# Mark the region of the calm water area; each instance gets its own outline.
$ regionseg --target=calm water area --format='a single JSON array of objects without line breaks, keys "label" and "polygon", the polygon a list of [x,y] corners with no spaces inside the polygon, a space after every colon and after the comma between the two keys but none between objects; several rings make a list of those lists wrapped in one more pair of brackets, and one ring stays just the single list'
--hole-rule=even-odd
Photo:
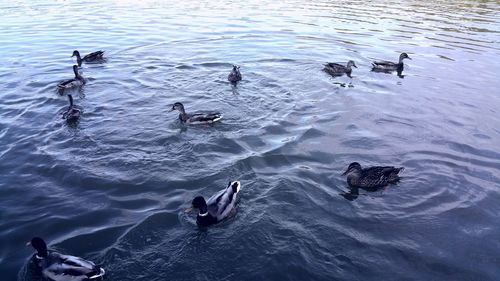
[{"label": "calm water area", "polygon": [[[34,250],[24,245],[34,236],[43,236],[53,249],[95,261],[106,269],[106,280],[439,280],[500,280],[500,1],[390,1],[291,1],[136,1],[128,0],[78,1],[0,1],[0,280],[41,280],[27,266]],[[205,231],[196,227],[196,216],[184,212],[196,195],[211,196],[232,180],[242,181],[241,194],[236,216]],[[374,192],[361,190],[356,198],[345,196],[350,192],[342,173],[354,160],[364,165],[393,165],[405,167],[402,182]],[[69,103],[56,89],[59,82],[72,77],[73,49],[85,54],[105,49],[106,63],[86,64],[79,70],[88,83],[71,94],[84,113],[77,124],[68,124],[60,116]],[[168,112],[174,102],[182,102],[188,111],[221,111],[224,117],[218,125],[182,126],[176,112]],[[372,60],[397,60],[401,52],[409,53],[402,75],[371,72]],[[332,77],[321,70],[326,62],[346,63],[350,59],[356,63],[352,76]],[[244,79],[235,86],[226,80],[233,64],[239,65]]]}]

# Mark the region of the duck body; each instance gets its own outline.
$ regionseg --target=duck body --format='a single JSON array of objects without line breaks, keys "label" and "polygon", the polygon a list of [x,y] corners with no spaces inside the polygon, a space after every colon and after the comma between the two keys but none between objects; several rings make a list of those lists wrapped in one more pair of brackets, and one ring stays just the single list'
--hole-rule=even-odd
[{"label": "duck body", "polygon": [[412,59],[405,53],[400,54],[400,55],[398,63],[387,61],[378,61],[372,62],[372,71],[379,72],[391,72],[395,71],[402,72],[402,71],[404,67],[403,60],[406,59]]},{"label": "duck body", "polygon": [[354,62],[355,61],[350,60],[346,65],[346,66],[336,63],[329,63],[325,64],[323,70],[332,76],[337,77],[337,76],[341,76],[345,74],[349,77],[351,77],[352,69],[353,65],[356,69],[357,67]]},{"label": "duck body", "polygon": [[79,107],[73,104],[73,100],[72,95],[68,95],[69,102],[70,104],[68,108],[63,114],[63,119],[65,119],[68,121],[75,121],[79,119],[82,113],[82,109]]},{"label": "duck body", "polygon": [[200,210],[197,216],[197,225],[205,227],[215,224],[229,217],[234,211],[237,200],[237,197],[241,189],[241,185],[239,181],[234,181],[229,183],[225,189],[221,190],[215,194],[206,201],[202,196],[195,197],[192,202],[192,206],[189,210],[196,209]]},{"label": "duck body", "polygon": [[101,280],[106,271],[103,268],[96,266],[93,262],[77,257],[69,255],[65,255],[51,250],[47,250],[47,247],[45,243],[41,238],[35,237],[28,244],[33,246],[38,252],[33,256],[33,260],[39,270],[40,269],[44,278],[55,281],[73,281],[96,280]]},{"label": "duck body", "polygon": [[239,69],[240,69],[240,67],[235,65],[233,65],[233,69],[232,70],[228,76],[228,81],[232,82],[234,83],[239,81],[242,80],[242,76]]},{"label": "duck body", "polygon": [[59,90],[64,90],[72,88],[81,86],[85,84],[85,79],[79,74],[77,65],[75,65],[73,66],[73,70],[75,77],[75,78],[63,81],[59,83],[57,87],[58,87]]},{"label": "duck body", "polygon": [[78,66],[81,66],[83,62],[93,62],[100,61],[104,59],[104,51],[100,50],[86,55],[82,58],[80,55],[79,51],[75,50],[73,53],[72,57],[76,56],[77,60]]},{"label": "duck body", "polygon": [[347,181],[348,185],[352,188],[360,188],[370,190],[375,190],[379,188],[387,185],[396,183],[400,180],[399,173],[404,169],[403,167],[385,166],[377,166],[365,168],[363,169],[359,163],[353,161],[349,166],[345,173],[342,174],[347,176]]},{"label": "duck body", "polygon": [[176,110],[180,112],[179,116],[179,120],[183,123],[190,124],[210,124],[221,120],[222,119],[222,115],[218,112],[198,112],[190,114],[186,113],[183,104],[179,102],[176,102],[172,107],[171,111]]}]

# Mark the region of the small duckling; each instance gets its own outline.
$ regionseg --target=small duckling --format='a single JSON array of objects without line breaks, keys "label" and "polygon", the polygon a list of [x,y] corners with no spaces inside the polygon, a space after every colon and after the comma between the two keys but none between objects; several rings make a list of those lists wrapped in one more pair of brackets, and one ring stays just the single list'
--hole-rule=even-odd
[{"label": "small duckling", "polygon": [[396,183],[400,180],[398,173],[405,169],[402,167],[397,168],[392,166],[378,166],[370,167],[363,169],[359,163],[353,161],[348,167],[346,171],[342,174],[343,176],[347,175],[347,181],[348,185],[352,188],[375,189],[386,186],[386,185]]},{"label": "small duckling", "polygon": [[93,62],[100,61],[104,59],[103,54],[104,56],[104,51],[100,50],[100,51],[93,52],[87,55],[85,55],[82,59],[79,52],[80,51],[74,50],[72,57],[75,57],[76,55],[78,66],[81,66],[83,62]]},{"label": "small duckling", "polygon": [[228,81],[235,83],[241,80],[242,80],[242,76],[239,69],[240,69],[240,67],[235,65],[233,65],[233,69],[232,70],[228,76]]},{"label": "small duckling", "polygon": [[372,63],[372,71],[379,72],[390,72],[395,71],[402,72],[402,71],[404,67],[403,60],[406,59],[412,59],[405,53],[401,53],[399,57],[399,62],[397,63],[392,62],[388,61],[376,61]]},{"label": "small duckling", "polygon": [[200,112],[189,114],[186,113],[183,104],[179,102],[175,102],[177,103],[174,103],[170,111],[172,111],[176,110],[180,112],[179,117],[180,121],[184,123],[191,124],[210,124],[221,120],[222,119],[222,115],[218,112],[212,112],[204,113]]},{"label": "small duckling", "polygon": [[58,84],[58,89],[63,91],[64,90],[72,88],[81,86],[85,84],[85,79],[79,74],[77,65],[73,65],[73,70],[75,77],[75,78],[63,81]]},{"label": "small duckling", "polygon": [[344,74],[351,78],[352,68],[350,67],[354,67],[357,68],[357,67],[354,62],[355,61],[349,60],[345,66],[342,65],[337,63],[328,63],[324,65],[324,69],[323,70],[332,76],[336,77],[337,76],[341,76]]},{"label": "small duckling", "polygon": [[197,217],[197,225],[205,227],[215,224],[229,217],[233,213],[234,213],[237,196],[241,186],[239,181],[234,181],[229,183],[225,189],[221,190],[211,197],[206,201],[202,196],[198,196],[193,199],[191,207],[186,210],[189,214],[194,208],[199,210]]},{"label": "small duckling", "polygon": [[47,245],[43,239],[38,237],[34,237],[25,245],[29,246],[31,245],[37,252],[32,258],[38,269],[40,269],[44,278],[50,280],[58,281],[77,280],[100,280],[105,273],[104,269],[95,265],[92,261],[88,261],[78,257],[63,254],[47,249]]},{"label": "small duckling", "polygon": [[73,104],[73,100],[72,95],[68,95],[68,97],[70,105],[67,110],[63,113],[63,119],[65,119],[68,121],[77,121],[80,117],[82,113],[82,109],[77,106]]}]

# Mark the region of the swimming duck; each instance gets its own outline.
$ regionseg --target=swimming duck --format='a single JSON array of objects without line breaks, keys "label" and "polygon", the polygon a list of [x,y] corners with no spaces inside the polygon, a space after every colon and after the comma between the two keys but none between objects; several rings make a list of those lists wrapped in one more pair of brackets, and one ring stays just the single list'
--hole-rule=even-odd
[{"label": "swimming duck", "polygon": [[372,63],[372,71],[385,72],[389,72],[396,71],[400,72],[402,71],[404,67],[403,60],[406,59],[412,59],[405,53],[401,53],[399,57],[399,62],[397,63],[386,61],[376,61]]},{"label": "swimming duck", "polygon": [[58,84],[58,86],[57,86],[59,90],[64,90],[69,89],[75,87],[81,86],[85,84],[85,79],[79,74],[77,65],[73,65],[73,70],[75,77],[75,78],[67,80],[64,81]]},{"label": "swimming duck", "polygon": [[80,51],[74,50],[72,57],[76,56],[77,60],[78,66],[81,66],[83,62],[94,62],[98,61],[103,60],[104,51],[98,51],[90,53],[91,54],[85,55],[82,59],[79,52]]},{"label": "swimming duck", "polygon": [[235,82],[242,80],[242,76],[239,70],[240,68],[239,66],[233,65],[233,69],[232,70],[228,76],[228,79],[229,81],[234,83]]},{"label": "swimming duck", "polygon": [[100,280],[105,273],[104,269],[95,265],[94,263],[75,256],[65,255],[51,250],[47,250],[47,246],[44,240],[38,237],[34,237],[26,246],[30,245],[38,251],[33,257],[33,260],[38,268],[41,269],[44,278],[55,281],[63,281],[76,280],[80,281],[87,280]]},{"label": "swimming duck", "polygon": [[81,115],[82,111],[82,109],[77,106],[73,104],[73,100],[72,95],[68,95],[68,97],[70,105],[66,111],[66,112],[63,113],[63,119],[65,119],[69,121],[74,121],[78,120]]},{"label": "swimming duck", "polygon": [[349,165],[347,169],[342,175],[347,175],[347,181],[348,185],[352,188],[375,189],[385,186],[389,184],[396,183],[400,180],[398,173],[405,169],[402,167],[397,168],[392,166],[377,166],[365,168],[363,169],[359,163],[354,162]]},{"label": "swimming duck", "polygon": [[357,67],[354,62],[355,61],[349,60],[346,66],[336,63],[328,63],[324,65],[324,71],[333,76],[341,76],[345,74],[349,77],[351,77],[352,70],[352,66],[356,68],[358,68]]},{"label": "swimming duck", "polygon": [[228,186],[211,197],[206,202],[203,196],[196,196],[192,201],[192,206],[185,211],[189,213],[194,209],[200,210],[197,216],[197,225],[206,227],[219,222],[229,217],[234,212],[233,210],[235,206],[237,197],[241,186],[239,181],[229,182]]},{"label": "swimming duck", "polygon": [[217,112],[201,113],[201,112],[189,114],[186,113],[183,104],[179,102],[175,102],[177,103],[174,103],[171,110],[170,111],[178,110],[180,112],[179,117],[179,118],[183,123],[192,124],[208,124],[216,122],[222,119],[222,115],[221,114]]}]

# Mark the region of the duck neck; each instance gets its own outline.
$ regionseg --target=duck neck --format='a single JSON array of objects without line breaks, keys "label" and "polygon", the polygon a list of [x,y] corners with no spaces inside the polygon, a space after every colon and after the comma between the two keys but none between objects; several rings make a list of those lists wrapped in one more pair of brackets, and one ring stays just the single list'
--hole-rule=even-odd
[{"label": "duck neck", "polygon": [[350,172],[349,173],[347,176],[347,181],[350,186],[356,186],[360,177],[361,177],[361,174],[359,170],[355,170]]},{"label": "duck neck", "polygon": [[73,107],[73,100],[72,95],[68,95],[70,106],[71,107]]},{"label": "duck neck", "polygon": [[83,80],[83,78],[79,73],[77,68],[75,66],[74,70],[74,74],[76,79]]},{"label": "duck neck", "polygon": [[207,216],[208,214],[208,208],[206,204],[204,205],[199,208],[199,212],[198,216],[203,217]]},{"label": "duck neck", "polygon": [[77,62],[78,66],[81,66],[82,62],[82,61],[81,57],[79,53],[76,54]]},{"label": "duck neck", "polygon": [[36,257],[40,259],[46,258],[48,256],[48,252],[46,247],[38,249],[37,248],[37,252]]},{"label": "duck neck", "polygon": [[179,117],[180,120],[184,121],[184,122],[188,120],[188,116],[183,107],[182,107],[177,110],[180,112]]},{"label": "duck neck", "polygon": [[206,206],[205,206],[201,208],[197,217],[197,225],[200,226],[204,227],[209,226],[213,224],[217,223],[217,219],[209,214]]}]

